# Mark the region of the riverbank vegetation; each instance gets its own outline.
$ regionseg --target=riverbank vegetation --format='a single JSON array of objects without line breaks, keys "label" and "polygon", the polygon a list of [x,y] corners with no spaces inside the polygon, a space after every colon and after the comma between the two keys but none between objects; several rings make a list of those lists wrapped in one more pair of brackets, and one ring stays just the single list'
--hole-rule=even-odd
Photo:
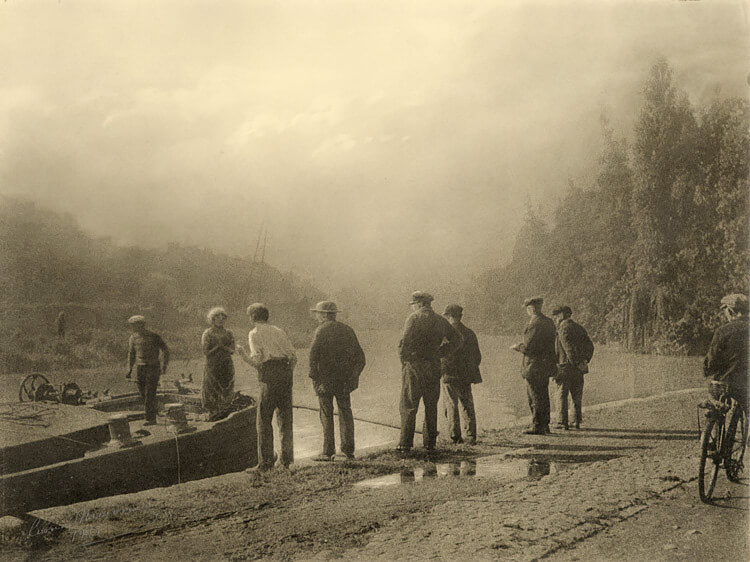
[{"label": "riverbank vegetation", "polygon": [[470,299],[482,328],[501,333],[519,333],[518,307],[523,298],[537,293],[546,296],[548,304],[569,304],[577,317],[599,341],[617,341],[632,351],[666,353],[703,353],[718,321],[717,306],[723,294],[746,291],[748,284],[748,203],[750,164],[750,108],[747,99],[716,97],[707,104],[695,107],[675,82],[668,61],[661,59],[654,64],[642,88],[643,101],[632,136],[622,135],[603,118],[603,139],[599,161],[591,181],[571,181],[569,190],[547,221],[541,210],[530,207],[509,263],[478,276]]},{"label": "riverbank vegetation", "polygon": [[[274,320],[288,329],[296,344],[306,345],[314,325],[307,309],[322,296],[315,288],[288,273],[283,273],[267,264],[246,258],[233,257],[208,250],[171,244],[162,250],[117,246],[107,239],[93,237],[81,230],[71,217],[57,214],[26,201],[6,197],[0,199],[0,373],[24,372],[62,368],[81,368],[124,363],[127,349],[127,317],[137,313],[146,315],[151,326],[165,337],[177,359],[200,355],[200,334],[206,326],[205,314],[211,306],[226,306],[232,320],[242,324],[247,304],[261,299],[270,306]],[[56,318],[64,311],[66,320],[65,338],[57,336]]]}]

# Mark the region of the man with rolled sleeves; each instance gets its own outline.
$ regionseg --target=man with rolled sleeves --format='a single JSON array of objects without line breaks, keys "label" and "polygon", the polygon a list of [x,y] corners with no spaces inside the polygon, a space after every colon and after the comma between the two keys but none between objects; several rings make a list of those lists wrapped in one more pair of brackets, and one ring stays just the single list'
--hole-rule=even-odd
[{"label": "man with rolled sleeves", "polygon": [[748,298],[743,294],[729,294],[721,299],[720,309],[724,316],[726,323],[718,328],[714,334],[704,361],[704,376],[713,380],[724,381],[729,385],[729,392],[732,397],[747,410],[750,405],[748,397],[748,331],[749,327],[748,316]]},{"label": "man with rolled sleeves", "polygon": [[269,309],[263,303],[254,303],[248,307],[247,312],[253,325],[248,337],[249,350],[237,345],[237,351],[243,359],[257,370],[260,385],[256,417],[258,448],[258,465],[254,470],[263,472],[272,469],[275,461],[272,419],[276,412],[281,444],[281,466],[288,467],[293,461],[293,405],[292,400],[293,370],[297,360],[293,345],[284,331],[268,322],[269,316]]},{"label": "man with rolled sleeves", "polygon": [[434,451],[437,435],[437,409],[440,393],[440,382],[441,372],[440,359],[453,353],[462,345],[461,336],[450,324],[447,320],[433,311],[431,304],[434,299],[429,293],[417,291],[412,294],[411,304],[413,311],[407,319],[402,338],[399,345],[399,353],[402,365],[402,387],[400,403],[401,427],[400,441],[397,450],[403,453],[410,451],[413,446],[416,416],[421,399],[424,403],[425,417],[423,431],[423,445],[429,451]]},{"label": "man with rolled sleeves", "polygon": [[510,348],[523,354],[522,363],[522,377],[526,380],[528,401],[532,416],[532,427],[524,433],[528,434],[541,435],[550,433],[549,425],[550,421],[550,405],[548,389],[549,378],[555,376],[556,370],[555,341],[556,334],[554,322],[542,313],[543,297],[528,298],[523,303],[530,318],[524,333],[524,341]]},{"label": "man with rolled sleeves", "polygon": [[[170,350],[159,334],[146,329],[146,318],[141,315],[135,315],[128,320],[132,333],[130,337],[128,354],[129,370],[125,378],[131,378],[133,367],[136,366],[136,377],[139,393],[144,399],[146,425],[156,425],[157,407],[156,392],[161,374],[166,373],[170,357]],[[159,359],[160,351],[162,356],[162,364]]]},{"label": "man with rolled sleeves", "polygon": [[358,380],[366,362],[364,353],[352,328],[336,319],[339,310],[333,301],[321,301],[312,310],[315,314],[319,325],[315,332],[309,355],[310,377],[319,400],[321,422],[323,430],[323,452],[313,459],[319,461],[329,461],[334,459],[335,451],[333,398],[336,399],[339,415],[339,424],[341,444],[341,452],[350,460],[355,459],[354,423],[350,395],[358,386]]},{"label": "man with rolled sleeves", "polygon": [[574,429],[579,429],[582,421],[582,396],[584,384],[584,374],[588,372],[588,364],[592,358],[594,347],[585,329],[571,318],[572,312],[570,307],[563,305],[553,309],[551,315],[557,327],[557,336],[555,342],[555,349],[557,361],[557,372],[555,378],[555,394],[558,418],[557,428],[569,430],[568,407],[568,394],[570,394],[574,405],[575,415]]},{"label": "man with rolled sleeves", "polygon": [[443,396],[451,440],[455,443],[464,443],[462,428],[467,443],[471,445],[476,444],[476,416],[471,385],[482,382],[479,366],[481,362],[481,354],[475,333],[462,323],[463,308],[457,304],[451,304],[445,308],[444,315],[449,322],[462,335],[463,345],[453,354],[441,359],[441,366],[443,389]]}]

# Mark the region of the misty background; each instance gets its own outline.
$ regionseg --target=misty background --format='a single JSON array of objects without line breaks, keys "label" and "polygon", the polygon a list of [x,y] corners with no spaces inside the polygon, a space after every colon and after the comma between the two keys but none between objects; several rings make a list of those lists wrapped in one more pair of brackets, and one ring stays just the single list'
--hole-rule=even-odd
[{"label": "misty background", "polygon": [[110,238],[113,244],[165,249],[170,242],[252,258],[262,225],[269,229],[265,261],[306,280],[346,309],[352,296],[404,318],[409,293],[417,288],[435,292],[440,305],[462,297],[474,277],[507,261],[528,208],[551,214],[564,195],[571,179],[590,175],[602,142],[602,115],[617,131],[633,131],[644,78],[656,56],[667,57],[679,85],[699,105],[719,95],[747,97],[747,4],[740,2],[525,2],[464,4],[456,2],[256,2],[58,3],[8,1],[0,5],[0,46],[4,54],[0,79],[0,193],[25,198],[54,211],[70,214],[86,233]]}]

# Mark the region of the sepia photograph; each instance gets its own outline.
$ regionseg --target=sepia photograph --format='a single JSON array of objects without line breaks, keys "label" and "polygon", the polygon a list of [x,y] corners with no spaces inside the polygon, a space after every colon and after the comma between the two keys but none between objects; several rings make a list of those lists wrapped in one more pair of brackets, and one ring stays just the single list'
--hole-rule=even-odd
[{"label": "sepia photograph", "polygon": [[750,467],[744,471],[750,417],[750,3],[746,0],[151,0],[5,0],[0,3],[0,523],[0,559],[9,561],[488,560],[743,562],[750,559]]}]

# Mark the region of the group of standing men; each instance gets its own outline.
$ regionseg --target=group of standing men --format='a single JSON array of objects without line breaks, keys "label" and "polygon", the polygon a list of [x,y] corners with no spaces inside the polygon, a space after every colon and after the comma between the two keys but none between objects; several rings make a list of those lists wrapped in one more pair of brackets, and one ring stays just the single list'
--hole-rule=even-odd
[{"label": "group of standing men", "polygon": [[[399,406],[401,422],[398,452],[405,453],[413,448],[416,418],[420,402],[424,404],[423,445],[428,452],[435,449],[438,432],[438,404],[442,386],[447,420],[452,442],[475,444],[477,435],[476,415],[471,385],[482,382],[479,366],[482,358],[476,334],[462,323],[463,308],[456,304],[446,306],[443,316],[435,313],[431,305],[434,299],[429,293],[419,291],[412,293],[412,313],[408,316],[399,345],[399,355],[402,366],[402,384]],[[230,363],[234,350],[257,371],[260,386],[257,405],[258,471],[270,470],[276,463],[288,467],[293,461],[293,413],[292,396],[293,372],[297,359],[293,345],[283,330],[269,323],[269,309],[261,303],[254,303],[247,311],[253,326],[248,337],[248,348],[235,344],[233,336],[223,327],[227,312],[220,308],[212,309],[208,316],[212,326],[202,336],[207,369],[204,379],[204,400],[207,405],[220,402],[226,388],[233,388],[233,369],[225,369],[229,383],[208,368],[217,363]],[[585,330],[571,319],[571,309],[565,305],[552,311],[553,320],[542,314],[542,298],[531,298],[523,303],[530,317],[522,342],[511,348],[523,354],[522,373],[526,382],[533,423],[527,434],[544,434],[550,431],[549,378],[556,379],[561,428],[568,429],[567,394],[571,394],[575,408],[575,427],[580,428],[583,377],[594,348]],[[367,360],[353,329],[335,318],[340,311],[333,301],[322,301],[313,309],[318,323],[310,350],[310,377],[318,399],[323,436],[322,452],[314,460],[331,461],[336,453],[332,405],[335,398],[339,410],[341,452],[347,459],[354,459],[354,423],[350,395],[357,387]],[[156,390],[160,374],[166,372],[170,351],[160,336],[146,329],[144,316],[135,316],[128,320],[134,330],[129,342],[129,376],[136,365],[139,389],[145,400],[147,425],[156,423]],[[272,421],[275,412],[281,439],[280,459],[274,452]],[[213,357],[221,352],[221,361]]]},{"label": "group of standing men", "polygon": [[402,386],[400,402],[401,427],[398,451],[406,454],[413,446],[416,417],[420,401],[424,403],[423,445],[428,452],[435,449],[437,434],[437,412],[442,377],[448,422],[453,443],[463,442],[461,431],[462,421],[465,434],[469,443],[473,444],[476,440],[476,418],[471,385],[482,381],[479,369],[481,355],[475,333],[462,323],[462,308],[458,305],[449,305],[445,310],[444,317],[435,313],[430,305],[434,299],[429,293],[418,291],[412,294],[411,304],[413,311],[407,319],[399,346],[399,353],[402,365]]},{"label": "group of standing men", "polygon": [[539,297],[525,299],[524,305],[530,319],[525,330],[523,342],[514,345],[510,348],[523,354],[522,365],[522,375],[526,382],[529,405],[532,415],[532,426],[524,433],[541,435],[550,433],[550,420],[549,379],[554,379],[556,384],[555,392],[558,409],[558,429],[569,429],[568,408],[568,394],[570,394],[574,405],[575,414],[574,427],[579,430],[582,419],[582,397],[584,381],[584,374],[588,373],[588,364],[593,355],[594,347],[585,329],[571,319],[572,311],[569,306],[559,306],[552,310],[552,319],[542,313],[543,299]]},{"label": "group of standing men", "polygon": [[[462,308],[457,305],[447,306],[444,318],[431,309],[432,295],[415,291],[411,303],[414,310],[407,320],[399,350],[404,372],[400,403],[401,421],[400,451],[409,451],[413,444],[416,416],[420,400],[425,404],[424,446],[429,450],[434,449],[437,435],[437,408],[442,378],[451,437],[455,443],[463,442],[462,429],[469,443],[476,441],[476,419],[470,384],[481,382],[479,367],[481,357],[475,333],[461,323]],[[259,390],[257,407],[258,471],[270,470],[276,463],[287,468],[293,461],[293,415],[292,394],[293,372],[297,359],[293,345],[283,330],[269,323],[269,309],[261,303],[255,303],[246,310],[253,326],[248,337],[248,348],[235,344],[233,334],[224,328],[227,313],[219,306],[208,313],[210,327],[202,336],[202,346],[206,361],[203,392],[204,406],[214,414],[219,414],[220,406],[233,387],[234,368],[227,368],[235,351],[258,372]],[[332,461],[336,451],[334,434],[333,403],[335,398],[339,412],[341,453],[348,459],[354,459],[354,422],[350,395],[357,387],[366,362],[365,354],[352,328],[335,318],[340,311],[333,301],[322,301],[313,309],[318,323],[310,350],[309,376],[319,401],[320,420],[323,430],[323,450],[314,460]],[[161,373],[166,373],[171,352],[161,336],[147,329],[145,317],[137,315],[128,319],[132,332],[129,342],[129,379],[135,366],[139,391],[144,398],[147,425],[155,425],[157,409],[156,391]],[[274,452],[272,420],[276,413],[281,443],[280,459]]]}]

